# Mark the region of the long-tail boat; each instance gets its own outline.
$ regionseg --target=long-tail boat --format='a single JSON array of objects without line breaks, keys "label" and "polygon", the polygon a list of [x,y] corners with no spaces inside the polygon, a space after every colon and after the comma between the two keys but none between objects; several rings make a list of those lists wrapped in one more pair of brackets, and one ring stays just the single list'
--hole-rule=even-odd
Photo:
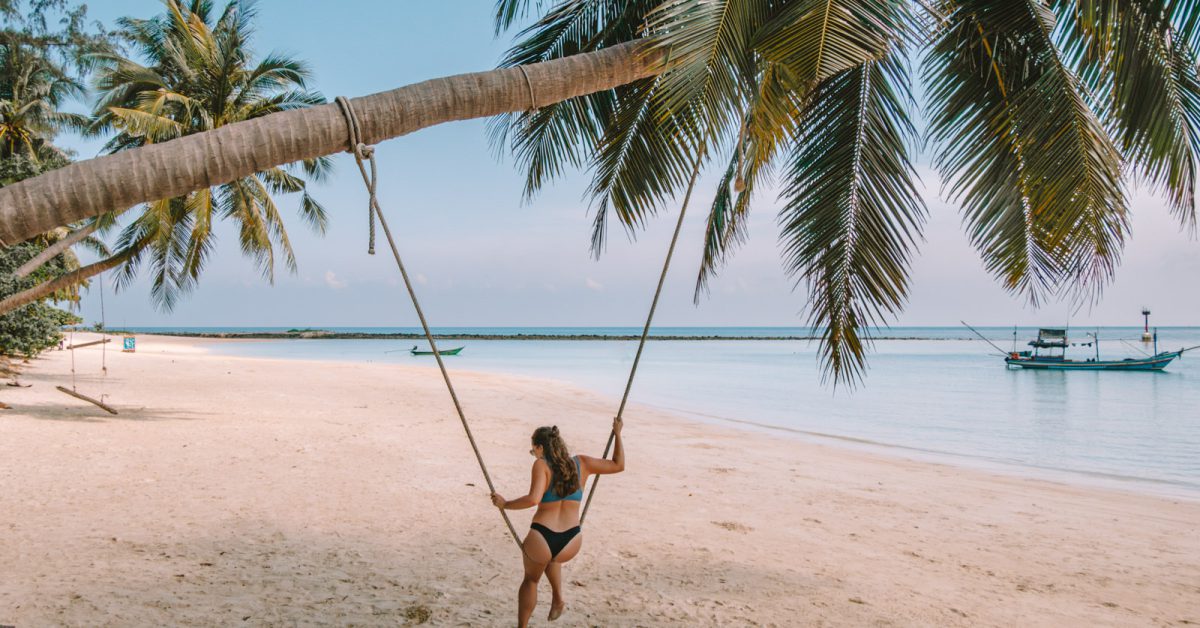
[{"label": "long-tail boat", "polygon": [[[442,355],[457,355],[465,348],[461,346],[456,348],[439,350],[438,352]],[[419,350],[417,346],[414,346],[410,351],[411,355],[415,356],[434,355],[433,351],[427,351]]]}]

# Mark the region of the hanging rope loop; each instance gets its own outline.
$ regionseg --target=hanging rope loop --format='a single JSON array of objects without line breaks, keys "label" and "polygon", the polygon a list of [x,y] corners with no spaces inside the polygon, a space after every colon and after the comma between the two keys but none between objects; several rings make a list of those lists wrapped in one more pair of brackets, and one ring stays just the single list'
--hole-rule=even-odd
[{"label": "hanging rope loop", "polygon": [[[371,220],[370,252],[374,253],[374,220],[378,219],[421,325],[426,338],[429,343],[441,374],[459,418],[491,494],[495,492],[495,487],[473,435],[434,338],[399,253],[398,248],[377,199],[376,192],[378,178],[374,147],[363,144],[360,140],[358,120],[349,101],[340,95],[336,100],[347,121],[352,152],[369,194],[369,209]],[[523,545],[506,511],[501,508],[500,513],[514,541],[524,554]],[[370,164],[369,173],[364,161]]]},{"label": "hanging rope loop", "polygon": [[[339,95],[335,100],[346,121],[349,141],[349,148],[347,152],[353,154],[369,191],[368,218],[369,225],[368,248],[368,254],[375,255],[376,228],[375,218],[378,202],[376,196],[376,164],[374,158],[375,151],[373,146],[368,146],[362,142],[360,125],[351,103],[348,99]],[[369,178],[363,164],[364,160],[370,163],[371,173]]]}]

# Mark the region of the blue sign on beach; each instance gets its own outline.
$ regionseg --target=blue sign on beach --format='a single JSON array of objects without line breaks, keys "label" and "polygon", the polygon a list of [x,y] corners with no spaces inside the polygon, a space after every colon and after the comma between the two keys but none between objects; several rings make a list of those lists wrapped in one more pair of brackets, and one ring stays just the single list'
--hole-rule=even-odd
[{"label": "blue sign on beach", "polygon": [[136,337],[131,336],[123,337],[123,352],[135,352],[136,341]]}]

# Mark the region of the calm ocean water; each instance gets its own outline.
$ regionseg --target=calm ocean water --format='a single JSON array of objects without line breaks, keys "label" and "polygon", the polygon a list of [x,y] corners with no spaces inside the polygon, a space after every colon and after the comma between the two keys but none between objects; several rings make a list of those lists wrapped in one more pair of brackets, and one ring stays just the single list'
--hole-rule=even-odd
[{"label": "calm ocean water", "polygon": [[[961,328],[890,328],[875,335],[917,339],[876,341],[865,380],[853,390],[822,385],[816,342],[763,340],[657,341],[648,344],[632,394],[633,402],[671,410],[701,421],[740,425],[749,429],[785,430],[811,438],[834,437],[851,446],[883,447],[906,455],[1086,483],[1114,484],[1138,491],[1200,497],[1200,350],[1172,363],[1165,372],[1039,372],[1006,369],[990,347]],[[618,401],[636,348],[633,341],[473,340],[465,342],[442,341],[443,349],[466,344],[462,355],[446,358],[450,369],[519,374],[565,381],[608,395]],[[430,364],[433,358],[411,357],[405,350],[419,342],[399,340],[275,340],[219,345],[217,352],[241,356]],[[1140,328],[1100,328],[1102,357],[1133,357],[1150,349],[1136,341]],[[663,335],[788,336],[809,334],[806,328],[657,328]],[[640,328],[446,328],[445,333],[548,333],[637,334]],[[1200,328],[1159,328],[1159,348],[1165,350],[1200,344]],[[1012,349],[1012,328],[983,328],[982,332],[1006,350]],[[246,328],[176,328],[172,331],[250,331]],[[334,331],[415,331],[410,328],[330,329]],[[1093,348],[1075,347],[1070,355],[1081,358],[1092,356]],[[1022,344],[1033,336],[1035,329],[1017,331]],[[1087,341],[1081,329],[1072,331],[1072,342]]]}]

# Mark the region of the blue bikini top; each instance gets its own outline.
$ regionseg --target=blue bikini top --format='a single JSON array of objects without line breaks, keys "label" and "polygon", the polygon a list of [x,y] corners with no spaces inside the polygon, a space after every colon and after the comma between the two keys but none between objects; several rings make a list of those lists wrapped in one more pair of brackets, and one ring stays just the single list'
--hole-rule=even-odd
[{"label": "blue bikini top", "polygon": [[[582,485],[574,492],[564,497],[560,497],[554,492],[553,487],[554,470],[552,465],[551,468],[552,475],[551,486],[545,492],[542,497],[541,502],[574,501],[582,501],[583,492]],[[577,476],[581,477],[580,462],[578,456],[573,456],[577,470]],[[550,464],[548,458],[546,463]]]}]

